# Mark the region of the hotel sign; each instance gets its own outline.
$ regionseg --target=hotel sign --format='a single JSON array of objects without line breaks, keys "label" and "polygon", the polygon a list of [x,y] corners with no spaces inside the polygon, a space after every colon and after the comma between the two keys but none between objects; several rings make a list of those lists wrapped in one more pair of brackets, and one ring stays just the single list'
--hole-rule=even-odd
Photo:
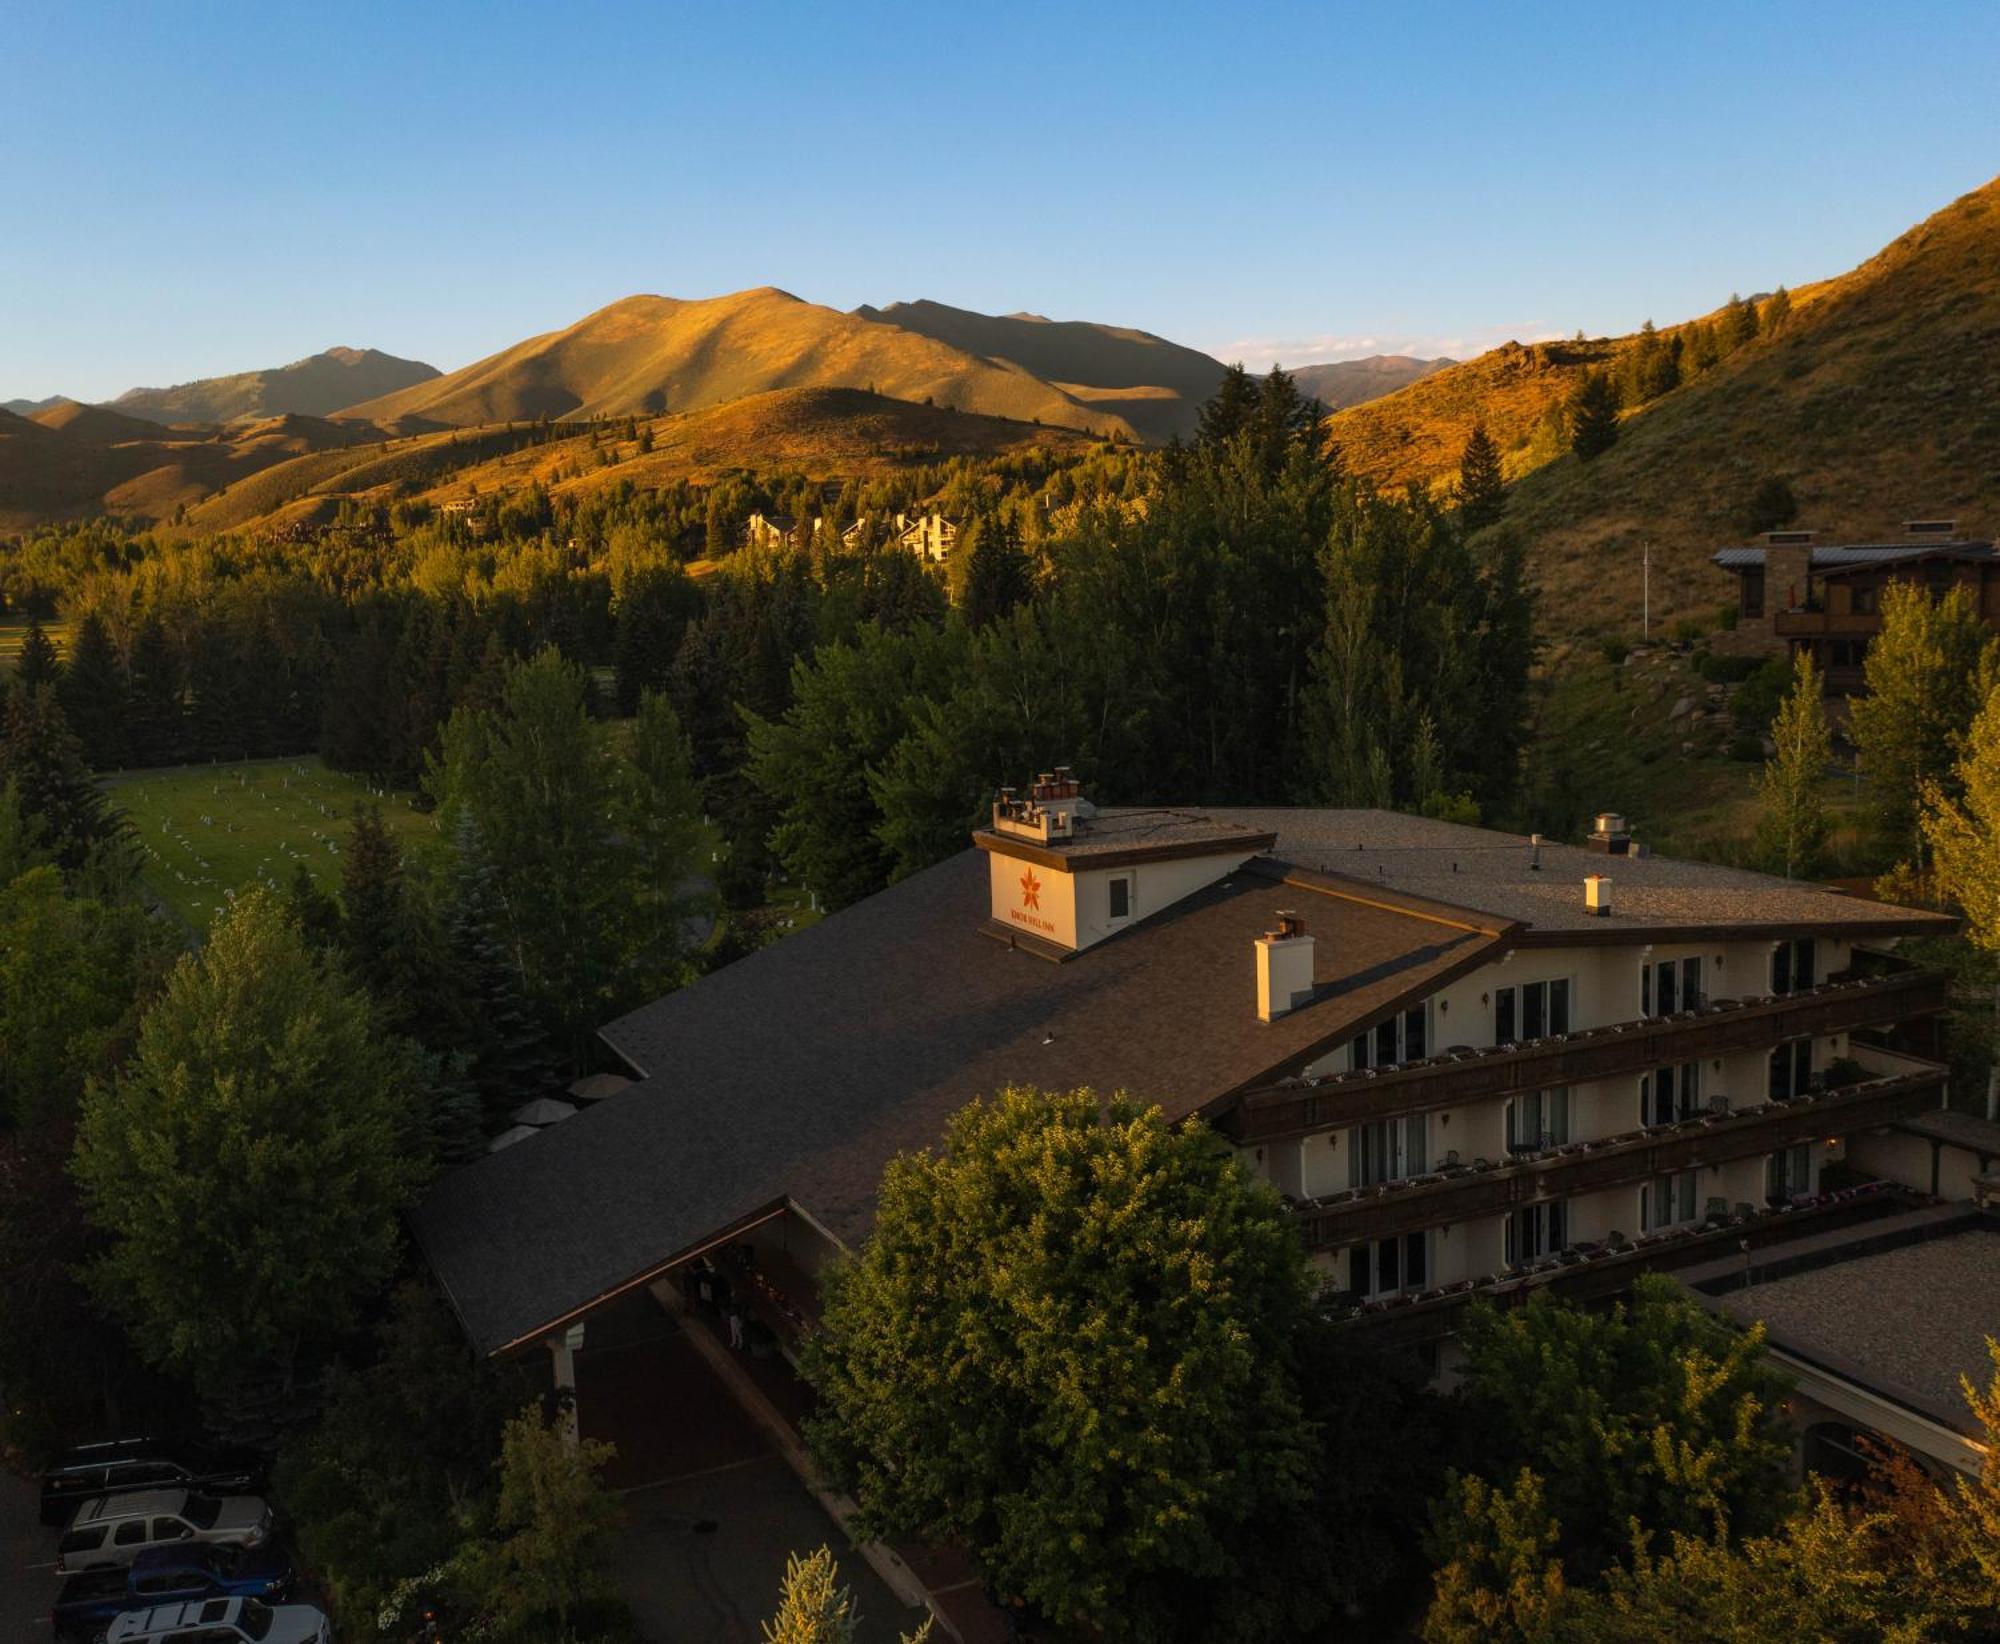
[{"label": "hotel sign", "polygon": [[1071,949],[1076,945],[1075,888],[1073,876],[994,851],[988,854],[991,889],[991,912],[996,922]]}]

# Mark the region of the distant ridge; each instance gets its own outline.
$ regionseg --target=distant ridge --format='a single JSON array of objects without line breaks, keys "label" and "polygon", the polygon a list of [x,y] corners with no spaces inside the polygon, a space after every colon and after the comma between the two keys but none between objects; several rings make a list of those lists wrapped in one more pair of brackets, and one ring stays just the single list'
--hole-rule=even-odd
[{"label": "distant ridge", "polygon": [[1288,369],[1301,391],[1317,399],[1331,411],[1337,411],[1391,394],[1422,378],[1459,363],[1447,357],[1428,359],[1402,355],[1377,355],[1351,360],[1312,364]]},{"label": "distant ridge", "polygon": [[1158,441],[1193,432],[1201,405],[1214,393],[1223,376],[1223,365],[1210,356],[1140,330],[1080,321],[1055,321],[1028,312],[991,316],[925,300],[854,309],[856,315],[926,336],[981,358],[1007,362],[1049,382],[1076,399],[1118,414],[1147,438]]},{"label": "distant ridge", "polygon": [[74,403],[68,396],[56,395],[41,400],[11,399],[0,403],[0,409],[19,417],[30,418],[41,412],[69,403]]},{"label": "distant ridge", "polygon": [[859,388],[909,402],[1135,438],[1137,429],[1115,406],[1099,406],[1009,361],[984,358],[906,327],[813,304],[771,286],[703,300],[637,295],[615,302],[558,331],[538,335],[448,375],[347,407],[342,414],[388,426],[471,426],[548,418],[649,416],[702,409],[778,388]]},{"label": "distant ridge", "polygon": [[284,366],[204,379],[165,388],[133,388],[110,403],[114,410],[160,424],[219,423],[291,413],[322,416],[364,399],[370,399],[438,377],[440,373],[430,365],[372,350],[335,347]]}]

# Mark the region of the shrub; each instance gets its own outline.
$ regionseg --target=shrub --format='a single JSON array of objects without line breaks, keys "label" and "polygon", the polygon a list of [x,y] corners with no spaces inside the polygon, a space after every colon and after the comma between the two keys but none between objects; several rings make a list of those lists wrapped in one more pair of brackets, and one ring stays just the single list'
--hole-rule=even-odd
[{"label": "shrub", "polygon": [[1769,726],[1789,687],[1791,672],[1788,660],[1781,658],[1771,658],[1765,660],[1744,678],[1730,705],[1738,729],[1746,733],[1754,732],[1760,734]]},{"label": "shrub", "polygon": [[1708,683],[1729,684],[1741,683],[1759,670],[1768,659],[1753,655],[1745,656],[1727,655],[1709,651],[1698,655],[1693,664],[1695,672]]},{"label": "shrub", "polygon": [[1597,642],[1600,653],[1608,665],[1615,668],[1622,665],[1630,653],[1632,647],[1627,640],[1619,636],[1604,636]]}]

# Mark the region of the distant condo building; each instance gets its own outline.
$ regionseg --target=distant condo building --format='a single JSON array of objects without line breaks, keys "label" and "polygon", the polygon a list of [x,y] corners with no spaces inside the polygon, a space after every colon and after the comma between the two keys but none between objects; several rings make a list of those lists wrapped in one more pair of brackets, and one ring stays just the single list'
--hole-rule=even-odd
[{"label": "distant condo building", "polygon": [[[1940,1467],[1973,1465],[1969,1425],[1941,1390],[1948,1374],[1981,1369],[1980,1334],[2000,1312],[2000,1232],[1978,1201],[2000,1156],[2000,1125],[1947,1111],[1938,1033],[1945,983],[1897,955],[1900,939],[1950,930],[1950,919],[1746,872],[1658,857],[1607,812],[1580,847],[1382,811],[1176,807],[1097,810],[1063,770],[999,796],[964,852],[606,1026],[602,1036],[640,1081],[613,1099],[443,1179],[414,1217],[420,1241],[474,1342],[489,1353],[565,1352],[571,1327],[726,1247],[756,1271],[753,1305],[783,1342],[812,1327],[818,1269],[866,1237],[882,1168],[897,1152],[935,1146],[958,1107],[1010,1084],[1128,1091],[1178,1120],[1212,1124],[1282,1198],[1348,1323],[1452,1371],[1454,1335],[1476,1299],[1509,1306],[1542,1287],[1587,1301],[1619,1295],[1643,1270],[1675,1270],[1716,1310],[1752,1318],[1767,1288],[1809,1455],[1844,1456],[1863,1432],[1892,1432]],[[1920,1312],[1926,1358],[1901,1351]],[[1880,1261],[1880,1288],[1842,1279]]]}]

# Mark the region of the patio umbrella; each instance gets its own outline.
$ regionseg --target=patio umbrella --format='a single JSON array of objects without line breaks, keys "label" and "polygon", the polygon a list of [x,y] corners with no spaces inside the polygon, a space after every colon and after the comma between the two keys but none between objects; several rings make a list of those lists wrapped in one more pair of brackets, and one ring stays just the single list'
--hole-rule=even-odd
[{"label": "patio umbrella", "polygon": [[573,1104],[552,1098],[545,1097],[532,1100],[515,1110],[511,1116],[515,1124],[539,1127],[549,1125],[574,1115],[578,1110]]},{"label": "patio umbrella", "polygon": [[489,1152],[497,1152],[520,1141],[538,1134],[538,1130],[534,1126],[524,1125],[517,1125],[490,1140],[488,1147]]}]

